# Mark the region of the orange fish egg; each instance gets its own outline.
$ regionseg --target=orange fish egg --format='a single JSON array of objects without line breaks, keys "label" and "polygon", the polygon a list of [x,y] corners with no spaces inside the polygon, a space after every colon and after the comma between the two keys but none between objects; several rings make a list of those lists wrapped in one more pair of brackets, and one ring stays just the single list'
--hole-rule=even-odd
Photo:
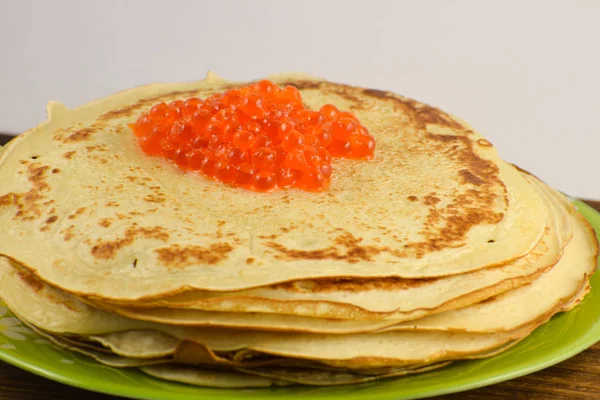
[{"label": "orange fish egg", "polygon": [[339,157],[368,160],[374,156],[375,141],[368,131],[352,113],[338,110],[334,105],[326,104],[319,111],[309,110],[304,107],[300,92],[293,85],[281,88],[269,81],[264,80],[257,83],[211,96],[204,100],[197,98],[156,104],[150,111],[141,115],[135,123],[130,125],[143,151],[149,155],[166,157],[184,170],[196,171],[210,178],[232,185],[263,192],[292,187],[309,191],[321,191],[328,187],[333,171],[331,164],[332,157]]}]

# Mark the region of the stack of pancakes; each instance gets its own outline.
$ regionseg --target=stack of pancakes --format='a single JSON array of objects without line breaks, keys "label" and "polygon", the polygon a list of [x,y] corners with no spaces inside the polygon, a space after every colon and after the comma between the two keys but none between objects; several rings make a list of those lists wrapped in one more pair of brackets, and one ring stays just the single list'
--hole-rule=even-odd
[{"label": "stack of pancakes", "polygon": [[51,102],[48,121],[14,139],[0,154],[0,298],[20,319],[53,342],[113,367],[137,367],[157,378],[215,387],[254,387],[297,384],[318,385],[350,384],[428,371],[458,360],[490,357],[514,345],[552,317],[577,305],[589,290],[589,278],[595,270],[598,247],[593,229],[563,196],[534,177],[501,160],[492,145],[468,125],[443,111],[391,93],[337,84],[299,74],[270,77],[276,84],[298,86],[306,106],[315,110],[328,103],[355,114],[378,142],[373,161],[335,159],[331,187],[317,194],[294,189],[260,193],[230,186],[181,170],[166,160],[142,154],[128,125],[156,103],[209,95],[242,85],[211,75],[196,84],[152,85],[129,90],[73,110]]}]

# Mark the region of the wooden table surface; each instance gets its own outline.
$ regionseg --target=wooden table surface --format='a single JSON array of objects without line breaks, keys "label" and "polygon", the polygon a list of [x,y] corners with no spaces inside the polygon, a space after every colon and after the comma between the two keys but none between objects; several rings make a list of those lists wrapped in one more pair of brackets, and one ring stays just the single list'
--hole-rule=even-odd
[{"label": "wooden table surface", "polygon": [[[436,399],[481,399],[485,400],[498,399],[581,399],[600,400],[600,342],[585,351],[557,365],[535,373],[513,380],[482,388],[451,395],[436,397]],[[60,384],[24,371],[9,365],[0,361],[0,400],[23,400],[81,399],[90,400],[115,400],[117,397],[90,392]],[[600,201],[585,201],[600,212]],[[0,144],[7,141],[8,137],[0,134]]]}]

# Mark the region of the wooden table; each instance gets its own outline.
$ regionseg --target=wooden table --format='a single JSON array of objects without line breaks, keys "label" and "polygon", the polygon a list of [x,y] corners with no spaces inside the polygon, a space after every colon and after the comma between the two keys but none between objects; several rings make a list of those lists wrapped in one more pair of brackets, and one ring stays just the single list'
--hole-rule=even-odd
[{"label": "wooden table", "polygon": [[[600,399],[600,342],[596,345],[568,360],[557,365],[527,376],[483,388],[457,394],[437,397],[437,399],[540,399]],[[42,400],[65,399],[106,400],[115,400],[115,397],[89,392],[63,385],[18,369],[0,361],[0,400]],[[585,201],[596,209],[600,211],[600,201]],[[6,141],[7,137],[0,134],[0,144]]]}]

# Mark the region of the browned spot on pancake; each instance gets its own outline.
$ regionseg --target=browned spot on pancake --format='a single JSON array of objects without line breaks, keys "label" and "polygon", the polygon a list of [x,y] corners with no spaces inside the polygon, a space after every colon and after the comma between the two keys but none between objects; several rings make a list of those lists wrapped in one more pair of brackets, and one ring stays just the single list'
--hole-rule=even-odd
[{"label": "browned spot on pancake", "polygon": [[262,239],[275,239],[279,236],[276,234],[272,234],[270,235],[259,235],[258,237]]},{"label": "browned spot on pancake", "polygon": [[54,174],[56,174],[60,172],[60,169],[59,168],[55,168],[50,171]]},{"label": "browned spot on pancake", "polygon": [[148,194],[142,199],[146,201],[146,202],[155,203],[162,203],[166,201],[166,199],[164,196],[160,195]]},{"label": "browned spot on pancake", "polygon": [[72,159],[72,158],[76,153],[76,151],[69,151],[63,154],[64,159],[65,158],[68,159]]},{"label": "browned spot on pancake", "polygon": [[264,244],[279,253],[275,257],[280,259],[295,260],[301,259],[322,260],[328,259],[339,260],[344,260],[350,262],[357,262],[360,260],[371,261],[373,257],[383,251],[387,251],[387,249],[383,249],[373,246],[365,245],[361,245],[362,238],[357,238],[348,232],[338,236],[335,240],[332,246],[325,248],[313,250],[308,250],[290,249],[278,243],[271,241]]},{"label": "browned spot on pancake", "polygon": [[20,197],[16,194],[11,192],[2,196],[0,196],[0,206],[7,206],[16,204],[19,198]]},{"label": "browned spot on pancake", "polygon": [[[333,84],[324,81],[306,80],[299,80],[297,81],[289,81],[279,84],[281,86],[289,85],[294,86],[300,90],[313,90],[320,89],[324,92],[330,93],[338,96],[352,103],[350,106],[351,109],[356,109],[365,110],[367,103],[356,87],[340,84]],[[306,104],[306,108],[311,109]]]},{"label": "browned spot on pancake", "polygon": [[429,194],[424,197],[424,204],[428,206],[434,206],[441,201],[440,198],[436,197],[435,195],[436,193],[434,192]]},{"label": "browned spot on pancake", "polygon": [[363,92],[365,95],[381,99],[394,99],[395,101],[395,97],[389,92],[376,89],[364,89]]},{"label": "browned spot on pancake", "polygon": [[0,206],[14,206],[17,210],[13,218],[14,220],[31,221],[42,217],[44,208],[47,208],[46,201],[46,197],[45,193],[51,188],[46,181],[47,177],[47,173],[50,167],[42,165],[38,163],[27,164],[28,181],[31,183],[31,189],[24,193],[8,193],[0,197]]},{"label": "browned spot on pancake", "polygon": [[290,204],[290,196],[286,195],[284,195],[281,199],[280,201],[284,204]]},{"label": "browned spot on pancake", "polygon": [[279,83],[277,84],[281,87],[289,86],[287,85],[293,86],[300,90],[315,89],[317,89],[321,87],[325,82],[321,81],[309,80],[292,80],[284,82]]},{"label": "browned spot on pancake", "polygon": [[54,215],[52,215],[45,220],[44,224],[40,229],[41,232],[49,231],[50,229],[50,225],[57,221],[58,220],[58,216]]},{"label": "browned spot on pancake", "polygon": [[71,225],[68,227],[63,231],[60,231],[62,232],[64,241],[68,241],[74,237],[74,233],[75,227],[74,225]]},{"label": "browned spot on pancake", "polygon": [[48,166],[44,166],[39,164],[33,164],[28,167],[29,176],[28,179],[32,184],[35,188],[43,191],[49,189],[49,186],[45,180],[46,178],[46,173],[49,168]]},{"label": "browned spot on pancake", "polygon": [[251,264],[255,262],[255,258],[251,257],[248,257],[246,260],[246,264]]},{"label": "browned spot on pancake", "polygon": [[106,208],[107,207],[118,207],[121,205],[117,202],[112,200],[105,203]]},{"label": "browned spot on pancake", "polygon": [[234,248],[228,243],[217,243],[206,247],[190,245],[189,246],[173,245],[169,247],[155,250],[159,261],[168,267],[183,268],[195,264],[203,264],[214,265],[226,259],[228,255]]},{"label": "browned spot on pancake", "polygon": [[114,119],[132,116],[135,113],[141,109],[172,98],[177,98],[186,99],[190,97],[194,97],[198,94],[198,90],[190,90],[186,91],[176,91],[158,95],[139,100],[132,104],[119,109],[108,112],[102,115],[97,119],[100,121],[108,121]]},{"label": "browned spot on pancake", "polygon": [[91,152],[108,152],[109,150],[107,146],[103,145],[93,145],[91,146],[86,146],[85,148],[88,153]]},{"label": "browned spot on pancake", "polygon": [[495,301],[501,296],[497,295],[488,298],[478,303],[477,302],[477,306],[483,305],[494,302]]},{"label": "browned spot on pancake", "polygon": [[43,289],[44,285],[33,273],[28,270],[24,268],[17,268],[17,272],[20,279],[36,293]]},{"label": "browned spot on pancake", "polygon": [[69,135],[65,137],[60,140],[64,143],[75,143],[87,140],[97,131],[92,127],[87,127],[89,128],[84,128],[77,130]]},{"label": "browned spot on pancake", "polygon": [[414,113],[413,116],[414,120],[418,125],[420,127],[424,127],[428,124],[432,124],[447,127],[453,129],[464,130],[464,127],[460,123],[455,120],[448,114],[437,108],[410,100],[409,100],[404,103],[411,107]]},{"label": "browned spot on pancake", "polygon": [[67,308],[72,311],[76,312],[80,312],[80,308],[73,304],[73,301],[65,301],[64,298],[57,298],[53,295],[49,293],[48,298],[55,303],[59,304]]},{"label": "browned spot on pancake", "polygon": [[466,184],[471,184],[479,186],[480,185],[484,183],[484,180],[483,180],[475,175],[471,172],[467,170],[459,170],[459,175],[462,179],[461,183]]},{"label": "browned spot on pancake", "polygon": [[98,223],[99,226],[106,228],[110,227],[112,224],[111,220],[107,218],[102,218]]},{"label": "browned spot on pancake", "polygon": [[141,227],[133,226],[127,228],[124,233],[123,237],[117,239],[112,241],[106,241],[98,240],[91,250],[91,254],[98,259],[109,259],[113,258],[119,250],[133,243],[137,239],[143,238],[164,241],[168,240],[169,236],[165,229],[159,226],[149,227]]},{"label": "browned spot on pancake", "polygon": [[68,217],[66,218],[71,220],[76,218],[82,214],[86,211],[86,207],[80,207],[76,209],[75,212],[68,216]]},{"label": "browned spot on pancake", "polygon": [[491,147],[494,145],[488,141],[484,139],[480,139],[476,142],[481,146],[486,147]]},{"label": "browned spot on pancake", "polygon": [[427,124],[433,124],[464,131],[465,127],[457,121],[453,119],[450,115],[439,109],[392,93],[375,89],[365,89],[361,92],[368,96],[392,102],[399,108],[405,112],[406,116],[410,119],[413,126],[421,130],[425,129]]},{"label": "browned spot on pancake", "polygon": [[354,104],[349,107],[354,110],[358,109],[361,110],[365,110],[367,103],[364,98],[359,95],[353,87],[346,86],[342,85],[338,85],[332,92],[353,103]]},{"label": "browned spot on pancake", "polygon": [[435,282],[438,278],[414,279],[407,279],[394,277],[361,278],[359,277],[342,277],[338,278],[320,278],[317,280],[299,280],[272,285],[272,289],[281,289],[292,292],[330,292],[335,291],[358,292],[363,292],[371,290],[379,290],[390,291],[403,290],[420,287]]},{"label": "browned spot on pancake", "polygon": [[88,127],[78,129],[71,133],[69,132],[82,125],[78,124],[65,131],[61,132],[54,136],[54,139],[58,141],[66,144],[77,143],[88,140],[95,134],[100,131],[107,128],[107,124],[100,122],[96,122]]},{"label": "browned spot on pancake", "polygon": [[418,197],[413,195],[409,196],[408,195],[407,199],[412,202],[414,202],[418,201]]}]

